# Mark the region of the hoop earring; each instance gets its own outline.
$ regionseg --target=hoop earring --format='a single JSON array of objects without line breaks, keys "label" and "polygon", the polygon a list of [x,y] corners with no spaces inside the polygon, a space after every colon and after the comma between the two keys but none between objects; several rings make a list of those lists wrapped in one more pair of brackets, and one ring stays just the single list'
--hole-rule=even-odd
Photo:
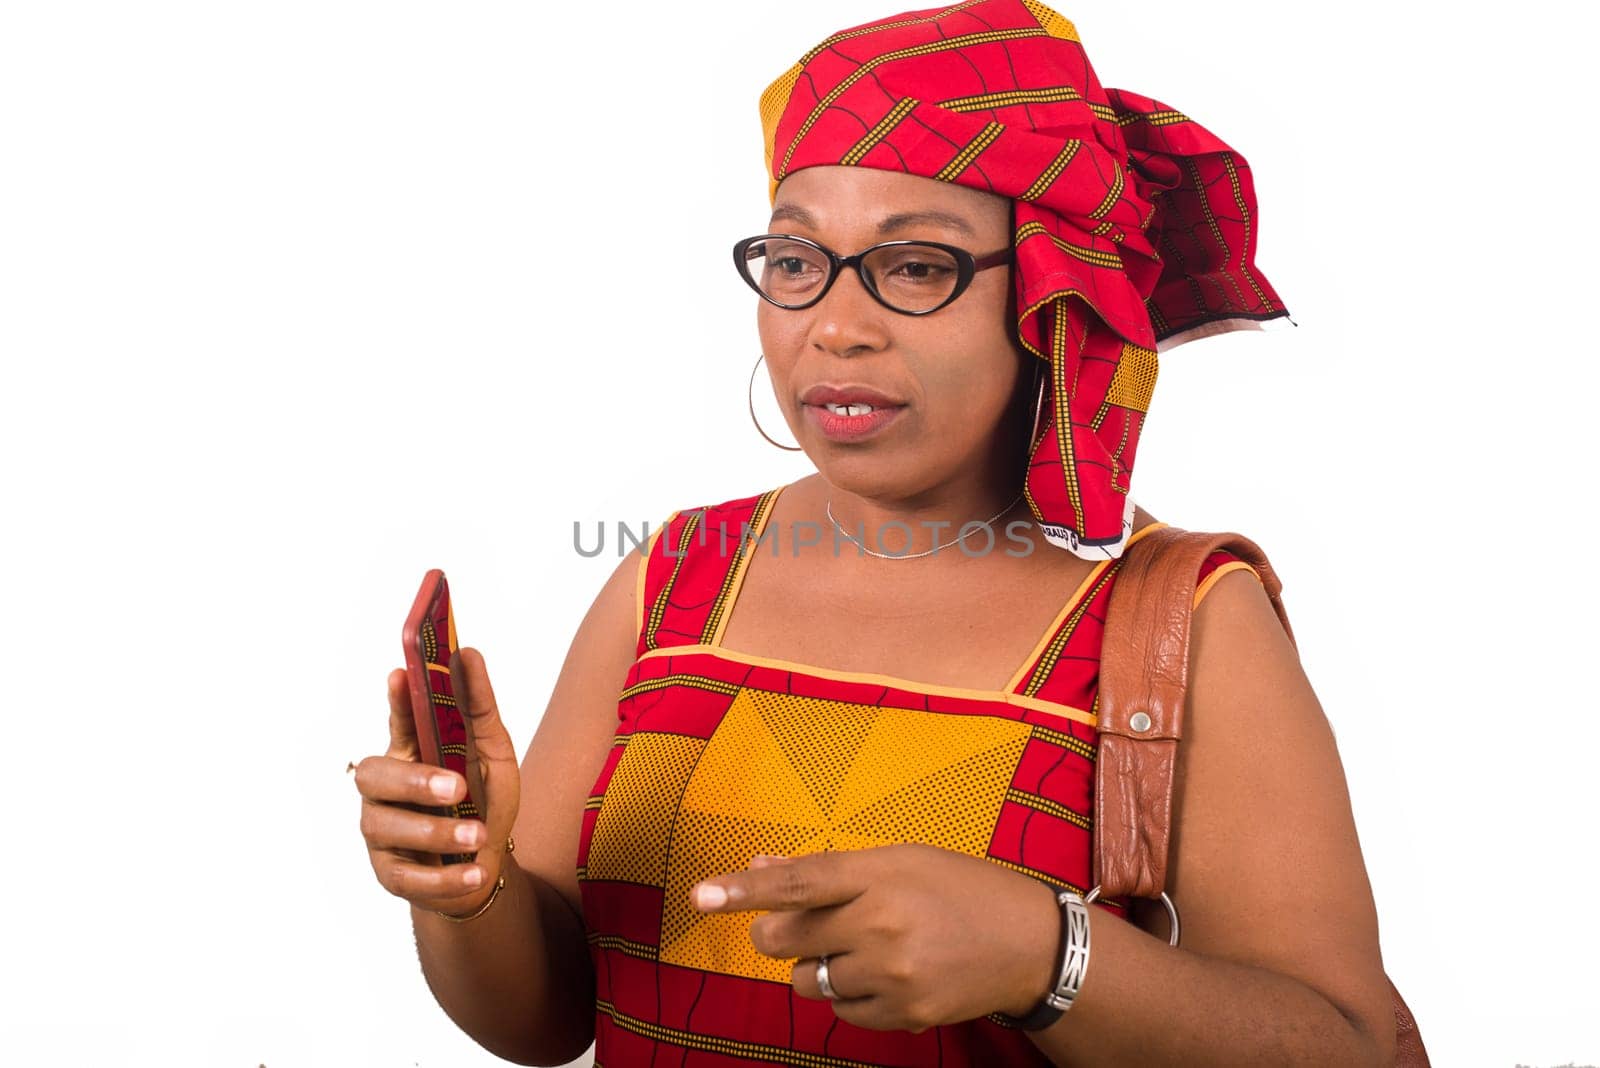
[{"label": "hoop earring", "polygon": [[761,364],[765,357],[763,352],[759,357],[752,369],[749,386],[747,388],[747,398],[751,418],[761,436],[774,446],[787,451],[805,451],[799,446],[786,446],[772,439],[761,427],[754,411],[753,402],[753,386],[756,370]]},{"label": "hoop earring", "polygon": [[1037,396],[1032,430],[1030,434],[1029,444],[1030,450],[1037,444],[1040,419],[1042,414],[1042,407],[1045,381],[1043,361],[1041,359],[1039,368],[1036,370]]}]

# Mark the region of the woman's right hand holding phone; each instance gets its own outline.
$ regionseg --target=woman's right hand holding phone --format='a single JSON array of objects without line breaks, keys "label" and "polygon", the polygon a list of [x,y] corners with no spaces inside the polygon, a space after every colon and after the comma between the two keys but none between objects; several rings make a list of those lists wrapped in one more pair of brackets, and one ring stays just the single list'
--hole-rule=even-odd
[{"label": "woman's right hand holding phone", "polygon": [[[417,810],[455,804],[467,796],[466,780],[455,772],[421,763],[405,669],[396,669],[388,675],[389,747],[382,756],[368,756],[357,765],[354,778],[362,798],[360,826],[378,882],[387,890],[417,907],[459,917],[470,916],[489,900],[504,865],[520,799],[518,764],[512,741],[500,717],[483,659],[474,648],[459,649],[453,670],[476,751],[484,795],[484,819],[455,819]],[[474,863],[441,864],[440,856],[476,852]]]}]

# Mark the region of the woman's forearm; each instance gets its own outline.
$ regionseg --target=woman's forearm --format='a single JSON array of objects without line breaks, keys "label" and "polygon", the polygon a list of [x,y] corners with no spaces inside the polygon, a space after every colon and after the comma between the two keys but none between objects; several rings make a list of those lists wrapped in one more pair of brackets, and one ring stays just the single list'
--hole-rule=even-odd
[{"label": "woman's forearm", "polygon": [[427,910],[411,909],[422,969],[431,991],[448,1016],[471,1037],[496,1055],[519,1064],[557,1065],[575,1060],[592,1041],[594,1006],[593,972],[581,920],[555,888],[508,859],[503,871],[506,883],[491,907],[467,923],[455,923]]},{"label": "woman's forearm", "polygon": [[1091,956],[1080,992],[1071,1009],[1052,1025],[1029,1036],[1055,1065],[1176,1065],[1303,1064],[1376,1065],[1393,1063],[1392,1045],[1366,1032],[1318,992],[1286,975],[1177,949],[1097,907],[1090,907]]}]

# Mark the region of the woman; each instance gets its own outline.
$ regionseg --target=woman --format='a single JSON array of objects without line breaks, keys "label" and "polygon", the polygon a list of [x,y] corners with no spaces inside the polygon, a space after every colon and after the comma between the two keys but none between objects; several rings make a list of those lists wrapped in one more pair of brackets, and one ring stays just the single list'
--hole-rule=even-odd
[{"label": "woman", "polygon": [[[1098,628],[1123,549],[1153,522],[1126,494],[1157,347],[1286,315],[1253,263],[1254,203],[1245,161],[1189,119],[1149,99],[1100,87],[1067,20],[1032,0],[979,0],[852,27],[816,47],[762,97],[774,207],[767,234],[738,243],[735,263],[758,293],[761,347],[789,428],[818,472],[779,489],[673,515],[642,557],[624,560],[585,617],[520,770],[477,652],[464,649],[460,662],[488,794],[486,820],[447,821],[402,807],[460,799],[462,781],[416,764],[403,671],[390,674],[391,748],[359,765],[363,829],[379,882],[410,902],[424,973],[444,1010],[486,1048],[521,1063],[562,1064],[596,1040],[596,1063],[985,1064],[1392,1063],[1395,1041],[1373,906],[1333,736],[1258,580],[1246,566],[1212,559],[1196,615],[1168,889],[1184,910],[1182,948],[1167,945],[1165,911],[1141,901],[1080,903],[1088,884]],[[1081,943],[1070,1012],[1045,999]],[[431,866],[416,855],[477,850],[474,864]]]}]

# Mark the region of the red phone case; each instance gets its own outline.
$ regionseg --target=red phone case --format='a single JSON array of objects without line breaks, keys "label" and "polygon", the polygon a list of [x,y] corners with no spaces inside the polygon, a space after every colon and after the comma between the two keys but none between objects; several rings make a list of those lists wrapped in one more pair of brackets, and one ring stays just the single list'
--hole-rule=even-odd
[{"label": "red phone case", "polygon": [[[455,771],[466,779],[469,795],[456,805],[432,807],[429,811],[454,818],[482,818],[484,813],[481,779],[473,740],[458,701],[452,673],[452,658],[458,647],[447,582],[441,569],[427,572],[403,628],[403,644],[412,707],[421,762]],[[443,863],[470,862],[476,854],[445,854]]]}]

